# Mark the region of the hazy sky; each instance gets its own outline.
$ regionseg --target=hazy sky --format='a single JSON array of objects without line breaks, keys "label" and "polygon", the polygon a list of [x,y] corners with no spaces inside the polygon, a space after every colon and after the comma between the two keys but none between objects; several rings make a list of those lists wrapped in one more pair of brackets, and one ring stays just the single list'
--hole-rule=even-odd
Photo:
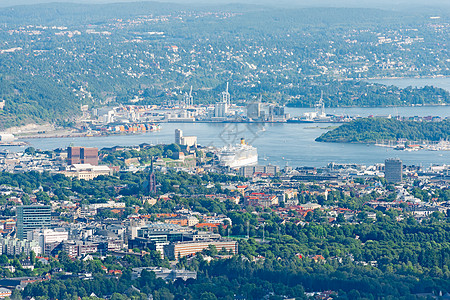
[{"label": "hazy sky", "polygon": [[[395,8],[414,5],[415,6],[439,6],[441,5],[450,6],[450,0],[208,0],[159,0],[158,2],[194,3],[220,4],[227,3],[238,3],[249,4],[253,3],[270,5],[285,6],[301,6],[299,7],[322,6],[349,7],[360,7]],[[0,0],[0,6],[4,7],[9,6],[28,4],[34,4],[54,2],[64,2],[87,3],[91,4],[98,3],[127,2],[139,2],[139,0],[62,0]]]}]

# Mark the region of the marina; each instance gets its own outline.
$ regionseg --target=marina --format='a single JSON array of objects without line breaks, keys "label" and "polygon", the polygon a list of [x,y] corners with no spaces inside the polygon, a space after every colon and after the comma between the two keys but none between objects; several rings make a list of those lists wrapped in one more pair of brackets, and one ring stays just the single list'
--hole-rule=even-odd
[{"label": "marina", "polygon": [[382,147],[393,148],[394,150],[409,151],[417,151],[421,150],[436,151],[450,151],[450,142],[446,140],[442,140],[438,142],[424,141],[413,141],[399,140],[395,141],[389,140],[386,141],[382,140],[380,141],[376,141],[375,146]]}]

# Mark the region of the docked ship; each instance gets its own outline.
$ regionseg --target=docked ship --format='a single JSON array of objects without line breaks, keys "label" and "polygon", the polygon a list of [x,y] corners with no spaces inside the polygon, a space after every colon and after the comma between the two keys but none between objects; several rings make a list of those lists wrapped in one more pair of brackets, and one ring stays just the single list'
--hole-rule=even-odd
[{"label": "docked ship", "polygon": [[231,145],[221,148],[217,154],[219,159],[219,165],[232,168],[238,168],[243,166],[256,165],[258,161],[258,156],[256,148],[250,145],[246,144],[244,139],[242,138],[239,144],[235,145]]}]

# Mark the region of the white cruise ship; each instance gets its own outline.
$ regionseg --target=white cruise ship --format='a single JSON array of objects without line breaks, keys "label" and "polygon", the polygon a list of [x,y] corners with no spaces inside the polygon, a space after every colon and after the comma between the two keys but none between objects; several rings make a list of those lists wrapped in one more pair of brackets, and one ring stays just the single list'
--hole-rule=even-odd
[{"label": "white cruise ship", "polygon": [[219,165],[234,168],[238,168],[243,166],[256,165],[258,161],[258,156],[256,148],[245,143],[245,141],[242,137],[240,144],[233,146],[226,146],[220,149],[217,154],[219,159]]}]

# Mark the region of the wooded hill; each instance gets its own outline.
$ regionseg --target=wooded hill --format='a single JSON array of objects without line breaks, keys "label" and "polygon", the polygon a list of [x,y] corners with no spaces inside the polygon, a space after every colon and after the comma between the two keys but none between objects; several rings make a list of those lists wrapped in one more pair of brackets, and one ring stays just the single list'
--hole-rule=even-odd
[{"label": "wooded hill", "polygon": [[374,143],[378,140],[392,140],[405,139],[409,141],[417,141],[422,140],[437,141],[450,138],[450,120],[446,120],[439,122],[426,122],[402,121],[394,119],[378,118],[365,118],[358,119],[327,132],[318,137],[315,141],[322,142],[355,143]]}]

